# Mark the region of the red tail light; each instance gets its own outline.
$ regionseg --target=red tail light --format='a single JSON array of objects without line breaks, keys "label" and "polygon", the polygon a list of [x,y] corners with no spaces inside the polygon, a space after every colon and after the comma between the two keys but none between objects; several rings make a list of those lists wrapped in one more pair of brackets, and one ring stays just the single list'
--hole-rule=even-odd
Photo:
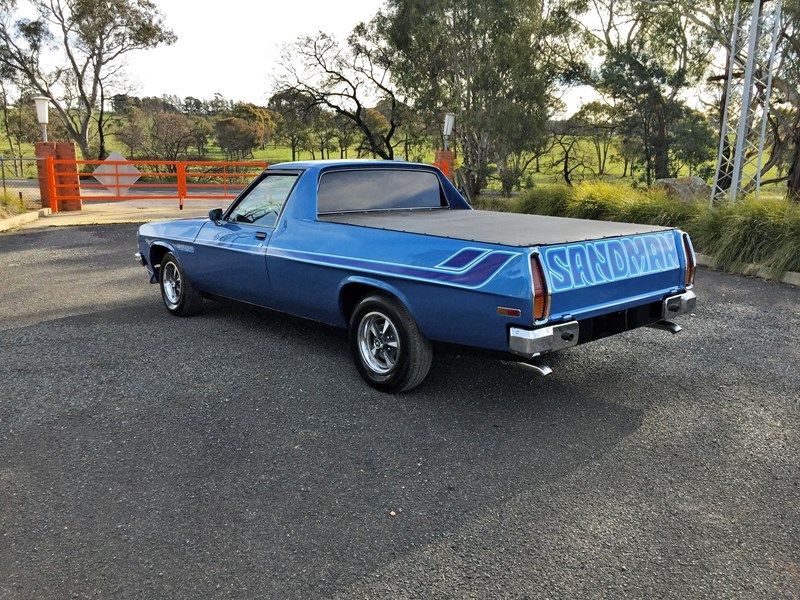
[{"label": "red tail light", "polygon": [[686,267],[685,280],[685,286],[687,289],[693,286],[696,269],[696,259],[692,244],[688,234],[683,233],[683,246],[684,250]]},{"label": "red tail light", "polygon": [[531,257],[531,270],[533,282],[533,290],[534,296],[533,309],[534,321],[540,321],[545,319],[549,316],[550,306],[550,294],[547,287],[541,263],[538,256],[534,254]]}]

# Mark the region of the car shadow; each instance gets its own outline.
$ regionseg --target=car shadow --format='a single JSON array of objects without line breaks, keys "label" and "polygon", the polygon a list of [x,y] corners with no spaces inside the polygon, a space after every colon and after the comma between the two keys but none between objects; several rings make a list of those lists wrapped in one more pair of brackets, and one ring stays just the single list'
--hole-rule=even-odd
[{"label": "car shadow", "polygon": [[[412,393],[390,397],[362,383],[349,359],[344,331],[233,302],[209,302],[201,316],[185,320],[169,316],[155,299],[4,332],[10,340],[46,341],[66,358],[25,374],[36,382],[33,390],[15,382],[7,398],[27,405],[7,405],[1,417],[15,425],[2,454],[15,457],[0,496],[0,517],[6,525],[14,580],[35,583],[43,596],[58,589],[67,594],[94,589],[118,597],[140,594],[158,598],[177,590],[191,590],[197,598],[228,594],[269,597],[325,597],[417,547],[452,536],[466,522],[520,493],[565,477],[613,449],[642,424],[643,412],[614,401],[614,391],[588,386],[586,377],[572,377],[578,358],[564,357],[564,375],[543,379],[503,362],[450,353],[437,355],[429,379]],[[39,553],[20,551],[38,543]]]}]

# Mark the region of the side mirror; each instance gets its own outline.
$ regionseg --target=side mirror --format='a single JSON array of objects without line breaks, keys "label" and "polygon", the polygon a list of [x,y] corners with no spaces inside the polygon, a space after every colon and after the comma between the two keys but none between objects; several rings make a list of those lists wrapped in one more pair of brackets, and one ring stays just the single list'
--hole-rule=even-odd
[{"label": "side mirror", "polygon": [[220,208],[216,208],[209,211],[208,216],[210,220],[217,224],[222,218],[223,210]]}]

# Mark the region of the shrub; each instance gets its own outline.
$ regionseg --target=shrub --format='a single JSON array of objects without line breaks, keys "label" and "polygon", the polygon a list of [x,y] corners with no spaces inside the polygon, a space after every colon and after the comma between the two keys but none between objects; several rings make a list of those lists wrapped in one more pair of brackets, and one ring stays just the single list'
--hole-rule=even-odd
[{"label": "shrub", "polygon": [[702,201],[686,202],[674,199],[666,191],[659,189],[651,189],[639,194],[638,200],[627,203],[625,213],[620,220],[628,222],[658,225],[669,227],[678,227],[684,229],[696,218],[707,205]]},{"label": "shrub", "polygon": [[517,208],[517,212],[529,214],[538,214],[552,216],[567,216],[567,207],[569,202],[575,195],[574,189],[566,185],[554,185],[550,186],[541,186],[527,190],[523,193],[518,201]]},{"label": "shrub", "polygon": [[0,190],[0,218],[4,218],[24,212],[25,209],[23,201],[9,193],[4,193]]},{"label": "shrub", "polygon": [[747,200],[734,205],[709,206],[705,201],[685,202],[671,198],[663,189],[641,191],[604,182],[584,182],[573,188],[564,185],[542,186],[524,192],[516,204],[511,201],[490,200],[488,205],[475,207],[493,210],[515,210],[523,213],[640,223],[682,228],[690,233],[696,249],[715,258],[718,266],[724,270],[743,271],[748,264],[753,263],[766,267],[775,278],[779,277],[788,270],[800,272],[800,205],[784,200]]},{"label": "shrub", "polygon": [[757,201],[749,199],[734,205],[730,204],[706,208],[698,214],[688,227],[696,246],[703,252],[714,256],[719,267],[726,270],[741,271],[750,263],[760,264],[769,269],[774,277],[779,277],[784,271],[800,269],[800,206],[782,199]]},{"label": "shrub", "polygon": [[516,201],[513,199],[483,195],[474,200],[473,204],[473,208],[480,210],[484,210],[496,212],[521,212],[517,210]]},{"label": "shrub", "polygon": [[568,202],[567,209],[568,216],[576,218],[602,220],[621,220],[628,211],[628,204],[637,202],[642,194],[632,189],[601,181],[591,182],[586,181],[578,185],[574,197]]}]

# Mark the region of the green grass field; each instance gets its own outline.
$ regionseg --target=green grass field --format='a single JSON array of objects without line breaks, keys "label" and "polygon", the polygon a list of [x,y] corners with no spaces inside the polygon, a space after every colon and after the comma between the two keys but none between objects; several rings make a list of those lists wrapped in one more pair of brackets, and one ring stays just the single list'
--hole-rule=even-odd
[{"label": "green grass field", "polygon": [[[642,180],[643,170],[638,168],[634,177],[629,176],[623,177],[623,163],[615,149],[611,147],[604,175],[600,178],[590,169],[574,171],[573,176],[575,181],[588,180],[600,180],[626,187],[646,187],[646,183]],[[540,169],[537,173],[533,163],[526,173],[523,186],[544,186],[563,183],[560,167],[552,165],[560,158],[555,151],[551,151],[539,159]],[[248,160],[262,161],[274,164],[291,160],[291,149],[287,146],[269,145],[265,148],[256,150]],[[767,199],[775,199],[783,197],[786,187],[782,184],[774,184],[762,188],[761,197]],[[226,157],[216,144],[210,143],[204,160],[224,161]],[[107,147],[109,151],[116,151],[125,156],[128,150],[111,134],[107,139]],[[594,149],[589,139],[581,139],[578,151],[578,155],[593,155]],[[502,188],[498,179],[490,177],[485,191],[491,194],[499,193]],[[35,167],[32,163],[27,163],[22,176],[26,178],[36,178]],[[24,157],[34,157],[34,149],[32,144],[23,144],[22,149]],[[11,153],[7,143],[0,143],[0,156],[9,157]],[[310,160],[312,156],[310,152],[300,151],[297,156],[297,160]],[[15,177],[14,172],[9,163],[5,162],[5,177]],[[432,163],[434,159],[434,149],[432,148],[426,153],[425,162]],[[357,158],[357,153],[355,147],[348,150],[348,158]],[[767,179],[776,176],[777,172],[773,169],[763,178]],[[330,158],[339,158],[339,151],[330,151]],[[689,175],[688,169],[683,169],[681,176]],[[748,177],[752,176],[752,169],[744,173]],[[457,158],[456,167],[462,166]],[[314,155],[319,159],[319,152]]]}]

